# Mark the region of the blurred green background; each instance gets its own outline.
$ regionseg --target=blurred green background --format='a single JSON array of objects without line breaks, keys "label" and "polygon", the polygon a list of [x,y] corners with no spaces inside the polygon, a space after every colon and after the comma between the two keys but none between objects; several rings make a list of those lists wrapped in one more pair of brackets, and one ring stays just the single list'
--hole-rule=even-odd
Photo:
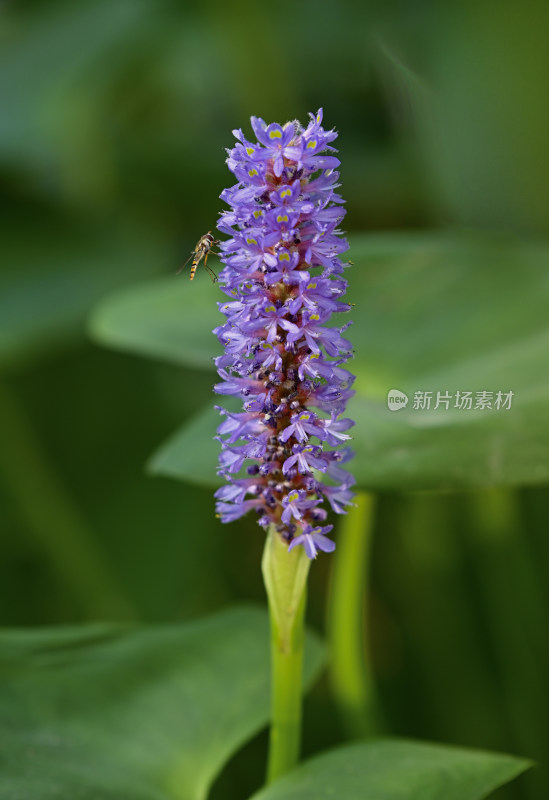
[{"label": "blurred green background", "polygon": [[[36,625],[102,619],[174,620],[191,618],[241,600],[264,601],[259,565],[263,539],[252,519],[231,527],[217,523],[210,491],[144,475],[143,464],[161,440],[189,416],[211,402],[212,373],[177,368],[98,348],[86,338],[86,321],[93,306],[116,287],[175,272],[201,234],[215,226],[221,190],[232,182],[223,160],[235,127],[247,128],[251,113],[281,123],[324,107],[326,125],[338,128],[348,232],[449,227],[505,230],[538,240],[549,232],[549,161],[547,154],[549,59],[549,5],[539,0],[437,4],[430,2],[242,3],[105,0],[66,2],[13,0],[0,6],[0,178],[2,183],[0,297],[0,621],[4,625]],[[549,750],[548,538],[549,492],[540,487],[466,494],[382,494],[375,531],[370,604],[370,646],[387,732],[507,751],[542,760]],[[305,752],[342,740],[325,684],[306,703]],[[232,783],[249,792],[262,780],[264,743],[260,738],[233,762],[220,779],[216,796],[229,797]],[[322,629],[330,559],[319,559],[312,571],[309,619]],[[549,796],[549,777],[541,767],[499,796],[540,800]]]}]

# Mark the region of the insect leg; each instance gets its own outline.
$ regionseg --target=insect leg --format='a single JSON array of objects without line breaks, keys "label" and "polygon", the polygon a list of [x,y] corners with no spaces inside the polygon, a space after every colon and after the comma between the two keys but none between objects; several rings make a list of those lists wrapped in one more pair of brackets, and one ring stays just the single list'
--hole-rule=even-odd
[{"label": "insect leg", "polygon": [[210,275],[211,279],[212,277],[212,282],[217,282],[218,278],[216,274],[212,268],[207,265],[208,256],[210,251],[209,251],[205,253],[204,262],[204,266]]}]

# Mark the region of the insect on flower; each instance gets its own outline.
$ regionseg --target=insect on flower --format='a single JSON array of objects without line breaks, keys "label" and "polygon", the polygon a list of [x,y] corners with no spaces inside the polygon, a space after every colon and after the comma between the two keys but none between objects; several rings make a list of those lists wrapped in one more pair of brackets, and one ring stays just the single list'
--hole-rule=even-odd
[{"label": "insect on flower", "polygon": [[213,237],[211,230],[200,238],[195,247],[185,262],[176,273],[179,274],[186,266],[192,258],[190,274],[190,280],[193,280],[199,263],[204,257],[204,266],[210,275],[214,283],[218,280],[217,276],[213,270],[207,264],[208,256],[210,252],[215,255],[220,255],[211,249],[220,242]]}]

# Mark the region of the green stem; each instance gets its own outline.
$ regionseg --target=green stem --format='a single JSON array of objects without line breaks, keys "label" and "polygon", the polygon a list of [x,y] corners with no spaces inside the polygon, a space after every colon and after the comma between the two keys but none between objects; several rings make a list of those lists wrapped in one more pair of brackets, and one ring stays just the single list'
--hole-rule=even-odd
[{"label": "green stem", "polygon": [[271,626],[271,721],[267,778],[267,782],[271,783],[292,769],[298,763],[301,737],[301,714],[302,674],[304,639],[304,624],[306,600],[306,585],[310,561],[302,547],[298,547],[290,552],[272,526],[266,541],[262,564],[262,570],[268,598]]},{"label": "green stem", "polygon": [[65,584],[69,586],[87,618],[96,619],[112,618],[131,619],[136,615],[120,587],[108,561],[61,481],[35,434],[27,418],[7,384],[0,381],[0,473],[37,545],[41,549]]},{"label": "green stem", "polygon": [[371,734],[375,731],[374,695],[372,673],[367,651],[367,589],[370,553],[373,529],[374,496],[360,490],[355,499],[356,507],[350,509],[340,525],[337,540],[337,552],[333,562],[331,588],[328,605],[328,636],[330,648],[330,677],[335,700],[339,707],[346,729],[351,736],[359,737]]},{"label": "green stem", "polygon": [[[546,719],[539,712],[540,699],[546,691],[545,675],[540,666],[545,656],[544,645],[539,633],[546,628],[542,574],[531,549],[531,541],[525,532],[517,493],[510,489],[496,488],[473,493],[468,497],[472,524],[465,528],[465,535],[474,557],[471,562],[478,571],[477,581],[486,618],[488,637],[494,649],[504,699],[503,712],[510,722],[516,749],[538,759],[543,757],[543,741],[547,731]],[[536,775],[526,779],[535,787]]]}]

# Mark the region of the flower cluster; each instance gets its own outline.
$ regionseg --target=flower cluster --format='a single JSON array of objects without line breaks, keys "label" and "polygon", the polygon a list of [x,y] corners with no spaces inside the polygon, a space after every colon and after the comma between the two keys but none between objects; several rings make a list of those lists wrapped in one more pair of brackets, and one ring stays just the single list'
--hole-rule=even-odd
[{"label": "flower cluster", "polygon": [[[345,432],[355,423],[342,417],[354,378],[342,365],[353,355],[350,342],[341,335],[350,323],[340,328],[326,326],[333,313],[350,311],[350,306],[341,300],[348,283],[341,277],[346,266],[338,256],[349,248],[337,227],[345,215],[342,198],[337,194],[339,159],[324,152],[336,150],[329,145],[338,135],[322,128],[322,109],[304,130],[298,122],[267,125],[262,119],[253,117],[250,121],[258,142],[249,142],[240,129],[233,132],[238,141],[226,161],[239,182],[220,196],[231,208],[221,214],[218,229],[231,238],[220,244],[224,268],[219,278],[229,301],[218,304],[227,321],[214,330],[225,351],[215,362],[222,382],[215,386],[216,393],[243,397],[244,412],[231,413],[219,407],[225,418],[217,430],[222,447],[219,471],[229,482],[217,491],[217,512],[223,522],[233,521],[253,509],[259,516],[259,524],[265,528],[272,524],[289,546],[303,545],[310,559],[320,550],[331,552],[336,544],[327,536],[333,526],[324,524],[328,512],[321,505],[326,499],[336,513],[345,513],[345,505],[351,504],[353,479],[340,465],[351,457],[349,449],[335,449],[351,437]],[[242,466],[251,461],[244,475]]]}]

